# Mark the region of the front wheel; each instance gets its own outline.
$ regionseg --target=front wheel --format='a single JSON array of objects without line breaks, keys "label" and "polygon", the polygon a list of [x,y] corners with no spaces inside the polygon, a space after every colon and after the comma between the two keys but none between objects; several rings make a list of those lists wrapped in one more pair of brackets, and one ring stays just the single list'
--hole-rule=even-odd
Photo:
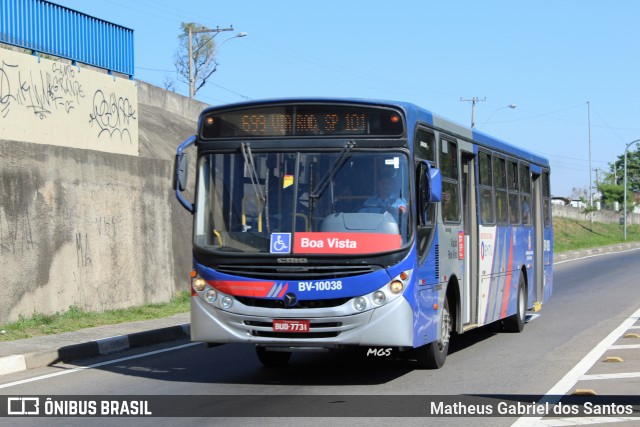
[{"label": "front wheel", "polygon": [[517,310],[515,314],[505,319],[503,325],[505,331],[519,333],[524,329],[526,312],[526,301],[527,299],[525,289],[525,282],[524,277],[521,272],[519,279],[517,301]]},{"label": "front wheel", "polygon": [[256,353],[259,360],[264,366],[269,367],[283,366],[288,362],[291,356],[291,352],[272,351],[268,350],[264,347],[256,347]]},{"label": "front wheel", "polygon": [[439,369],[444,365],[448,352],[449,344],[453,325],[451,316],[449,310],[448,298],[445,297],[444,305],[439,318],[440,336],[437,340],[415,349],[415,353],[417,358],[417,364],[419,368],[428,369]]}]

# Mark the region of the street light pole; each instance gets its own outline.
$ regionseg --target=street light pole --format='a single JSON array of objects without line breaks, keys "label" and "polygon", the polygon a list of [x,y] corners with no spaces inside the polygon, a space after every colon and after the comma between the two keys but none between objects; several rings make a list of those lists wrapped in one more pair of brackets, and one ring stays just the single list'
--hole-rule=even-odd
[{"label": "street light pole", "polygon": [[514,104],[510,104],[505,106],[504,106],[497,109],[492,112],[489,116],[479,127],[479,128],[485,125],[496,112],[506,108],[515,109],[517,106]]},{"label": "street light pole", "polygon": [[637,139],[627,144],[625,149],[624,156],[624,190],[623,188],[624,194],[624,207],[623,205],[624,213],[624,239],[626,242],[627,236],[627,153],[629,148],[632,144],[640,142],[640,139]]},{"label": "street light pole", "polygon": [[590,218],[592,224],[593,222],[593,199],[592,176],[592,154],[591,137],[590,114],[590,103],[591,102],[587,101],[588,113],[588,126],[589,148],[589,204]]},{"label": "street light pole", "polygon": [[[207,42],[213,39],[218,33],[225,31],[233,31],[234,29],[232,25],[230,28],[222,28],[210,29],[203,27],[197,30],[192,29],[193,25],[189,24],[188,27],[188,60],[189,82],[189,97],[192,98],[195,96],[195,83],[193,73],[193,55],[194,55],[192,38],[194,34],[207,33],[215,33]],[[238,33],[242,34],[246,35],[246,33]],[[235,36],[238,37],[243,37],[241,36]]]}]

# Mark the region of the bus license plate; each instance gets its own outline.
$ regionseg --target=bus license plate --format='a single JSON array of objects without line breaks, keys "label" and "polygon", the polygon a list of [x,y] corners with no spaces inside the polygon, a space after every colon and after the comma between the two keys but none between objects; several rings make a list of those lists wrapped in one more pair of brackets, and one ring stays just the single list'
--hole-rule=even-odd
[{"label": "bus license plate", "polygon": [[310,332],[310,320],[293,320],[273,319],[273,332],[285,332],[302,333],[306,333]]}]

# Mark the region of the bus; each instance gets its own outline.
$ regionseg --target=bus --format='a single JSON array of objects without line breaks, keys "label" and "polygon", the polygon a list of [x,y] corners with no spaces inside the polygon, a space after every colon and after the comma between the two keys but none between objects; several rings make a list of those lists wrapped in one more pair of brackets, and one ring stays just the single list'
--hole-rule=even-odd
[{"label": "bus", "polygon": [[[177,147],[173,188],[180,203],[193,214],[193,270],[191,274],[191,340],[207,343],[248,343],[255,346],[258,359],[265,366],[285,365],[295,351],[322,351],[359,347],[368,354],[407,357],[420,368],[442,368],[453,336],[491,323],[498,330],[522,332],[528,311],[537,312],[552,293],[552,229],[549,162],[545,158],[439,116],[410,103],[347,99],[283,99],[246,102],[204,109],[199,118],[197,133]],[[188,147],[196,146],[194,202],[187,200]]]}]

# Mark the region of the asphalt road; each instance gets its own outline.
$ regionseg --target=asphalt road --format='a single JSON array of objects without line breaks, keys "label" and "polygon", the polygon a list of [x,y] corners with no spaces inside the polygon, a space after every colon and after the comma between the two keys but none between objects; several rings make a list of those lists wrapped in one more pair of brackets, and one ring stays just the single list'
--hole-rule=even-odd
[{"label": "asphalt road", "polygon": [[[210,348],[186,342],[169,344],[83,362],[85,369],[78,369],[81,365],[59,365],[0,376],[0,394],[9,396],[38,395],[178,395],[194,396],[207,395],[247,395],[242,404],[255,408],[266,397],[279,404],[283,414],[301,414],[299,401],[290,396],[304,397],[302,404],[309,404],[318,396],[320,411],[326,417],[346,413],[339,410],[332,412],[338,403],[360,396],[375,395],[370,404],[388,411],[389,417],[397,416],[403,399],[384,396],[403,395],[460,396],[477,395],[505,400],[511,396],[544,395],[551,390],[595,348],[625,321],[640,334],[640,320],[628,320],[640,307],[640,249],[559,263],[554,268],[554,294],[538,316],[530,320],[521,334],[495,333],[489,328],[481,328],[458,337],[453,341],[445,366],[439,370],[417,370],[406,359],[366,356],[361,353],[341,352],[317,354],[295,353],[287,367],[267,369],[261,366],[252,347],[233,344]],[[447,418],[302,418],[298,417],[272,418],[117,418],[117,424],[142,426],[173,425],[328,425],[424,425],[435,423],[446,425],[511,425],[515,422],[529,424],[537,419],[521,419],[517,415],[509,417]],[[640,395],[640,374],[636,377],[572,382],[563,381],[569,394],[577,388],[587,387],[601,394]],[[0,425],[114,425],[115,418],[0,418]],[[640,349],[622,350],[625,363],[607,364],[606,372],[638,373],[640,369]],[[343,396],[344,400],[334,399],[323,408],[323,395]],[[603,371],[597,359],[586,373]],[[619,425],[632,425],[633,421],[622,419]]]}]

